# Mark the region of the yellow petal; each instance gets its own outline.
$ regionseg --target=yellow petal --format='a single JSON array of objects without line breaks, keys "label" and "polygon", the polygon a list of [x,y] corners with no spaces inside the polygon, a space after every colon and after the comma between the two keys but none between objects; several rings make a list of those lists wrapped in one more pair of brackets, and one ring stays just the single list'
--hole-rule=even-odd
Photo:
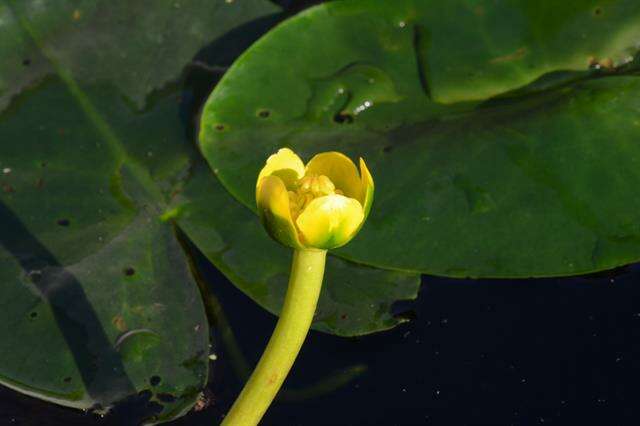
[{"label": "yellow petal", "polygon": [[351,240],[364,220],[364,214],[361,204],[355,199],[336,194],[315,198],[303,211],[297,219],[296,223],[302,236],[302,241],[305,246],[322,249],[330,249],[342,246]]},{"label": "yellow petal", "polygon": [[313,157],[306,166],[306,174],[309,175],[313,174],[322,175],[329,177],[337,189],[342,191],[347,197],[354,198],[359,201],[362,201],[361,197],[362,193],[361,186],[361,181],[356,166],[350,158],[343,154],[338,152],[333,151],[318,154]]},{"label": "yellow petal", "polygon": [[261,220],[265,228],[271,237],[285,245],[294,248],[303,248],[298,236],[297,230],[290,213],[289,197],[286,186],[280,177],[271,175],[262,178],[258,183],[256,190],[256,203]]},{"label": "yellow petal", "polygon": [[363,207],[365,218],[368,217],[373,201],[375,185],[372,176],[369,171],[364,160],[361,157],[359,160],[361,183],[361,195],[358,199],[361,203]]},{"label": "yellow petal", "polygon": [[265,165],[260,172],[256,184],[257,187],[263,177],[273,175],[280,177],[288,189],[292,189],[296,181],[304,176],[305,170],[304,164],[300,158],[291,150],[287,148],[281,148],[277,153],[270,156],[267,160]]}]

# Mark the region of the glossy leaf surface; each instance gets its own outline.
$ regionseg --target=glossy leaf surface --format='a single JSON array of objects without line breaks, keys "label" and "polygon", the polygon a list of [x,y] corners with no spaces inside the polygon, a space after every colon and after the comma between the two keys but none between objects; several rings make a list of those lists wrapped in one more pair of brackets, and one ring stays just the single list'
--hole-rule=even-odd
[{"label": "glossy leaf surface", "polygon": [[294,17],[261,39],[235,63],[211,96],[204,112],[200,142],[205,156],[229,191],[249,207],[253,204],[254,177],[269,154],[286,145],[307,159],[317,151],[336,150],[365,158],[376,181],[376,198],[369,221],[352,243],[337,252],[342,257],[375,266],[452,276],[517,277],[578,274],[610,268],[640,259],[640,225],[638,159],[640,80],[636,55],[640,41],[640,4],[630,0],[557,2],[525,0],[506,2],[357,0],[324,4]]},{"label": "glossy leaf surface", "polygon": [[121,399],[144,390],[152,390],[154,399],[165,406],[159,418],[169,419],[190,408],[206,380],[209,348],[208,327],[198,289],[192,278],[185,257],[171,227],[160,219],[175,180],[189,163],[187,155],[173,148],[182,137],[175,96],[156,106],[150,113],[136,114],[107,88],[95,88],[75,98],[60,80],[54,79],[22,95],[0,120],[1,184],[0,276],[3,286],[0,335],[5,343],[0,353],[0,383],[57,403],[86,409],[98,405],[106,407]]},{"label": "glossy leaf surface", "polygon": [[149,93],[162,88],[168,83],[177,79],[185,66],[202,47],[233,29],[258,17],[276,13],[280,9],[266,0],[248,0],[229,2],[222,0],[148,0],[132,2],[127,0],[57,0],[49,3],[36,0],[0,0],[0,7],[0,72],[0,110],[6,107],[11,97],[30,85],[39,81],[60,66],[84,82],[108,81],[139,108],[143,107]]},{"label": "glossy leaf surface", "polygon": [[0,336],[5,344],[0,352],[0,383],[27,394],[71,407],[101,410],[126,397],[149,394],[158,422],[172,419],[191,409],[207,380],[209,345],[208,326],[201,297],[171,222],[162,218],[175,190],[185,180],[194,152],[184,136],[186,132],[175,88],[156,95],[144,113],[138,110],[152,92],[179,78],[184,67],[198,49],[237,26],[278,10],[271,3],[256,0],[233,5],[222,0],[210,2],[185,1],[140,3],[89,1],[72,2],[0,1],[0,169],[0,280],[2,284]]}]

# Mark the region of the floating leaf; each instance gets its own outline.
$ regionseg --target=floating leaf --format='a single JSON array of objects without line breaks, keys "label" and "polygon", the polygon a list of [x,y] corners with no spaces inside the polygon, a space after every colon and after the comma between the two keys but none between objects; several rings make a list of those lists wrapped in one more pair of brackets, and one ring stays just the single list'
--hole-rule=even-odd
[{"label": "floating leaf", "polygon": [[233,27],[276,10],[269,2],[255,0],[233,5],[222,0],[210,2],[185,1],[137,3],[90,1],[49,3],[0,1],[0,104],[13,100],[0,116],[0,280],[2,284],[0,336],[5,343],[0,351],[0,383],[21,392],[70,407],[102,410],[133,394],[149,395],[156,422],[170,420],[190,410],[206,382],[208,369],[209,333],[202,300],[170,221],[163,220],[170,200],[185,179],[194,154],[179,112],[180,97],[171,88],[158,95],[144,113],[137,111],[151,91],[177,79],[190,57],[213,37],[221,36]]},{"label": "floating leaf", "polygon": [[57,0],[53,2],[44,2],[37,0],[0,0],[0,58],[0,111],[5,107],[12,96],[51,73],[55,67],[42,52],[44,48],[57,64],[85,83],[108,81],[139,108],[143,106],[149,93],[162,87],[179,76],[184,67],[203,46],[233,29],[258,17],[276,13],[280,9],[265,0],[247,0],[231,2],[223,0],[149,0],[132,2],[125,0]]},{"label": "floating leaf", "polygon": [[640,225],[638,159],[640,92],[639,61],[634,59],[640,44],[640,3],[634,0],[556,2],[551,0],[485,1],[357,0],[327,3],[304,12],[272,30],[240,58],[216,88],[205,107],[200,137],[203,153],[227,189],[248,207],[253,204],[254,178],[267,155],[286,145],[308,158],[318,151],[337,150],[365,158],[376,181],[376,198],[369,221],[352,243],[336,252],[345,258],[379,267],[454,276],[517,277],[575,274],[607,269],[640,259]]},{"label": "floating leaf", "polygon": [[[103,407],[144,390],[153,391],[153,398],[164,406],[159,419],[170,419],[190,408],[207,379],[208,326],[199,292],[189,272],[186,259],[170,225],[160,219],[171,191],[172,183],[188,163],[188,155],[171,147],[183,139],[178,113],[178,99],[174,96],[144,114],[135,114],[109,87],[83,91],[81,101],[61,80],[54,79],[22,95],[0,119],[1,158],[0,195],[0,279],[3,284],[0,335],[6,344],[0,354],[0,381],[7,386],[57,403],[85,409],[98,405]],[[157,395],[172,395],[172,400],[157,400]],[[131,154],[124,151],[135,144]],[[152,377],[161,379],[153,386]]]}]

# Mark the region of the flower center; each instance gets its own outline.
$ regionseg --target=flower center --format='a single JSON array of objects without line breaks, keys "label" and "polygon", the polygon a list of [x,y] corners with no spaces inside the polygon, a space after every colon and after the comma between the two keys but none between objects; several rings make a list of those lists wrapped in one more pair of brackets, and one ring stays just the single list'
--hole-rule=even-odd
[{"label": "flower center", "polygon": [[296,184],[295,191],[288,191],[291,215],[294,221],[313,199],[328,195],[336,194],[343,195],[342,191],[336,188],[332,181],[326,175],[308,175],[300,179]]}]

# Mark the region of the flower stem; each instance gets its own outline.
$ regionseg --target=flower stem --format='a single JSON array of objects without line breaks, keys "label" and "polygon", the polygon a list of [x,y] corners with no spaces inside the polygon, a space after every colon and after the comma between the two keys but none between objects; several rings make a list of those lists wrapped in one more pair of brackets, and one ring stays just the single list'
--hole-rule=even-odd
[{"label": "flower stem", "polygon": [[326,256],[326,250],[304,249],[294,251],[292,267],[288,287],[280,317],[270,340],[252,375],[222,423],[222,426],[252,426],[257,425],[278,392],[293,364],[305,339],[312,322],[323,279]]}]

